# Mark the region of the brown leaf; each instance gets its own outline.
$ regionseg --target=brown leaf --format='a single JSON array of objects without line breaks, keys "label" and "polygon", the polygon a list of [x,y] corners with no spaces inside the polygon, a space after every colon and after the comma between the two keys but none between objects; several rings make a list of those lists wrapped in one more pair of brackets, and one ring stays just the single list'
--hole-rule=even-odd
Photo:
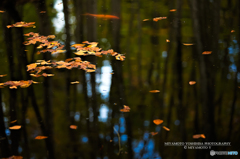
[{"label": "brown leaf", "polygon": [[154,121],[153,119],[153,123],[157,125],[161,125],[159,124],[163,123],[163,120],[159,119],[155,119]]},{"label": "brown leaf", "polygon": [[42,11],[39,13],[46,13],[46,11]]},{"label": "brown leaf", "polygon": [[16,120],[12,121],[9,123],[14,123],[18,121]]},{"label": "brown leaf", "polygon": [[235,30],[231,30],[231,33],[235,32]]}]

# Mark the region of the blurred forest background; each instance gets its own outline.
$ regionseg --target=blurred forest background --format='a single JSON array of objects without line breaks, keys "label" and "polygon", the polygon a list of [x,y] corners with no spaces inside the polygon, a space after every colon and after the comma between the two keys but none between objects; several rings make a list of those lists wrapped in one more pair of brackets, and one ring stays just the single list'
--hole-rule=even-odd
[{"label": "blurred forest background", "polygon": [[[164,142],[189,142],[198,141],[231,142],[231,146],[211,147],[217,151],[235,151],[240,150],[239,142],[240,138],[240,102],[239,98],[240,82],[240,58],[239,53],[240,39],[240,0],[92,0],[1,0],[0,9],[5,12],[0,13],[0,74],[8,75],[0,78],[0,82],[26,80],[32,79],[41,83],[32,85],[27,88],[10,89],[7,87],[0,89],[0,157],[6,158],[15,155],[28,159],[59,158],[106,159],[125,158],[129,159],[166,158],[212,158],[209,154],[210,150],[185,150],[181,147],[172,147],[164,146]],[[48,72],[55,74],[53,77],[31,77],[27,71],[27,65],[41,59],[50,60],[64,60],[75,56],[72,44],[79,43],[85,41],[98,42],[100,47],[106,50],[111,49],[126,56],[125,61],[118,61],[110,56],[97,57],[91,56],[80,57],[97,65],[97,72],[90,73],[77,69],[54,69]],[[56,40],[65,45],[66,52],[51,56],[51,53],[36,54],[38,45],[22,45],[26,38],[22,35],[31,31],[46,35],[56,35]],[[36,28],[7,28],[6,26],[20,21],[31,22],[36,22]],[[98,18],[87,14],[101,14],[118,16],[119,19]],[[206,139],[193,139],[193,134],[205,134]],[[130,112],[120,112],[124,104],[131,108]],[[9,130],[9,126],[22,125],[20,130]],[[160,119],[164,121],[160,126],[153,123],[153,119]],[[39,140],[34,139],[37,135],[47,136],[47,139]],[[151,19],[156,17],[168,17],[156,22]],[[212,51],[211,55],[201,55],[205,51]],[[149,90],[160,90],[160,93],[150,93]],[[189,81],[196,81],[196,85],[189,85]],[[70,125],[76,125],[78,129],[70,129]],[[170,131],[163,130],[162,125],[168,127]],[[71,84],[72,81],[79,81],[79,84]],[[152,136],[151,132],[159,132]],[[194,44],[188,46],[183,43]],[[223,158],[229,156],[219,156]]]}]

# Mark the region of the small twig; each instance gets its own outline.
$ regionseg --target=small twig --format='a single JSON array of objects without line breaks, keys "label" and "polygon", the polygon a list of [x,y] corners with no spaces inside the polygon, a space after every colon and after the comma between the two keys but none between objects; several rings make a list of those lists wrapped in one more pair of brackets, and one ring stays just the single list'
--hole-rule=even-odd
[{"label": "small twig", "polygon": [[119,146],[119,151],[118,155],[120,155],[121,149],[120,136],[116,129],[113,127],[114,131],[116,132],[118,136]]}]

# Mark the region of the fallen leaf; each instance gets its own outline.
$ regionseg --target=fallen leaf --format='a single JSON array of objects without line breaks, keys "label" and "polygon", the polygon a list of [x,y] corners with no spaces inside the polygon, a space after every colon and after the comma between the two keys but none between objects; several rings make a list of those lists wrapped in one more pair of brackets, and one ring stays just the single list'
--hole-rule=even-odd
[{"label": "fallen leaf", "polygon": [[170,131],[170,129],[164,126],[163,125],[163,129],[167,130],[165,131]]},{"label": "fallen leaf", "polygon": [[189,81],[189,85],[193,85],[196,84],[196,81]]},{"label": "fallen leaf", "polygon": [[159,124],[163,123],[163,120],[158,119],[154,119],[156,120],[153,120],[153,123],[157,125],[161,125]]},{"label": "fallen leaf", "polygon": [[18,121],[16,120],[12,121],[9,123],[14,123]]},{"label": "fallen leaf", "polygon": [[3,77],[8,75],[6,74],[2,75],[0,75],[0,77]]},{"label": "fallen leaf", "polygon": [[12,130],[17,130],[21,128],[21,125],[16,125],[8,128]]},{"label": "fallen leaf", "polygon": [[10,89],[17,89],[17,86],[9,86]]},{"label": "fallen leaf", "polygon": [[38,136],[34,138],[37,139],[39,140],[49,138],[46,136]]},{"label": "fallen leaf", "polygon": [[213,52],[211,51],[205,51],[201,54],[206,54],[204,55],[208,54],[211,54]]},{"label": "fallen leaf", "polygon": [[159,133],[157,132],[150,132],[152,136],[157,135]]},{"label": "fallen leaf", "polygon": [[161,91],[158,90],[152,90],[148,92],[152,93],[157,93]]},{"label": "fallen leaf", "polygon": [[77,126],[75,125],[70,125],[70,129],[77,129]]},{"label": "fallen leaf", "polygon": [[194,137],[192,138],[196,139],[201,138],[205,138],[205,135],[203,134],[197,134],[192,136]]},{"label": "fallen leaf", "polygon": [[71,84],[76,84],[80,82],[78,81],[74,81],[76,82],[71,82]]},{"label": "fallen leaf", "polygon": [[171,9],[170,12],[175,12],[177,10],[175,9]]},{"label": "fallen leaf", "polygon": [[195,45],[192,43],[183,43],[183,45],[188,46]]}]

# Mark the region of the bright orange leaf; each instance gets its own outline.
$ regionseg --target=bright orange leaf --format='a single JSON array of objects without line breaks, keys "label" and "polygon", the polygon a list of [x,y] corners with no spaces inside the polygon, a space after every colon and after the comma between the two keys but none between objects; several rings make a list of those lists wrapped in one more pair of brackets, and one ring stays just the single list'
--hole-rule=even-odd
[{"label": "bright orange leaf", "polygon": [[77,126],[75,125],[70,125],[70,129],[77,129]]},{"label": "bright orange leaf", "polygon": [[193,135],[194,140],[195,139],[202,138],[206,138],[204,134],[195,134],[197,135]]},{"label": "bright orange leaf", "polygon": [[159,124],[163,123],[163,120],[159,119],[155,119],[154,121],[153,119],[153,123],[157,125],[161,125]]},{"label": "bright orange leaf", "polygon": [[210,54],[213,52],[211,51],[205,51],[201,54],[206,54],[204,55]]}]

